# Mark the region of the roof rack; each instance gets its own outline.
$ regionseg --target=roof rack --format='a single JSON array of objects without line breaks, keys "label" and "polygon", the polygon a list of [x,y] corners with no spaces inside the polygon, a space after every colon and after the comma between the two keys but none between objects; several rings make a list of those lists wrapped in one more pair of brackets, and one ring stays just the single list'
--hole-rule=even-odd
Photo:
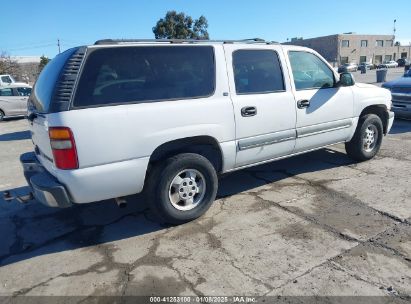
[{"label": "roof rack", "polygon": [[173,44],[186,43],[190,44],[205,43],[221,43],[225,44],[242,43],[252,43],[275,44],[280,44],[275,41],[266,41],[260,38],[249,38],[251,39],[233,40],[209,40],[187,39],[105,39],[99,40],[94,43],[96,45],[105,45],[118,44],[141,43],[168,43]]}]

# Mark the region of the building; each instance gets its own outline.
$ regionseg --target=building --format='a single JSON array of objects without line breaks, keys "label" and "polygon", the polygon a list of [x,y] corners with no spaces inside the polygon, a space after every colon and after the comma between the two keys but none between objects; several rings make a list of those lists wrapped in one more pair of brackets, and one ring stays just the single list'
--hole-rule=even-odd
[{"label": "building", "polygon": [[411,46],[401,46],[394,43],[395,36],[391,35],[361,35],[353,33],[345,33],[307,39],[299,38],[292,38],[290,42],[283,43],[308,47],[314,49],[333,65],[339,65],[352,62],[357,63],[367,62],[377,64],[384,62],[382,61],[396,60],[400,58],[410,58],[410,52]]}]

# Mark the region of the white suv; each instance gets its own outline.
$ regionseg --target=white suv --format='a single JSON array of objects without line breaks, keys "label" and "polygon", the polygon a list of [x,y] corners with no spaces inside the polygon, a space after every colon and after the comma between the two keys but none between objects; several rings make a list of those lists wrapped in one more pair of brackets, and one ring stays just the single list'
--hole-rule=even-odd
[{"label": "white suv", "polygon": [[383,136],[389,132],[393,122],[390,91],[370,85],[355,83],[350,73],[337,74],[319,54],[308,48],[281,45],[262,41],[191,41],[103,40],[89,46],[70,49],[54,58],[41,73],[29,101],[29,111],[34,153],[23,154],[21,158],[26,177],[36,199],[49,206],[63,207],[114,198],[121,201],[126,196],[144,191],[148,195],[151,205],[163,221],[176,224],[192,220],[205,213],[215,198],[218,185],[217,175],[318,149],[332,144],[345,142],[348,156],[360,161],[371,159],[379,150]]}]

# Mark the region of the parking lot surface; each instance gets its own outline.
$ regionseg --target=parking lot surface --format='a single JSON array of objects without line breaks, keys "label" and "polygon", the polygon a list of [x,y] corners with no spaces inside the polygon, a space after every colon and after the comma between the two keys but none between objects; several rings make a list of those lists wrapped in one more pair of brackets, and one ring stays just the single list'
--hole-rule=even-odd
[{"label": "parking lot surface", "polygon": [[[0,200],[0,295],[72,295],[84,297],[95,295],[258,295],[381,296],[406,302],[410,299],[411,289],[411,121],[396,120],[390,134],[384,139],[381,152],[371,162],[355,163],[347,157],[341,145],[222,176],[220,181],[218,198],[206,215],[193,222],[175,227],[164,226],[154,222],[145,202],[141,197],[133,197],[126,208],[121,209],[112,201],[82,205],[67,209],[53,209],[44,207],[35,201],[24,204]],[[32,150],[26,119],[13,119],[0,124],[0,192],[10,188],[20,193],[28,191],[18,160],[19,154]]]}]

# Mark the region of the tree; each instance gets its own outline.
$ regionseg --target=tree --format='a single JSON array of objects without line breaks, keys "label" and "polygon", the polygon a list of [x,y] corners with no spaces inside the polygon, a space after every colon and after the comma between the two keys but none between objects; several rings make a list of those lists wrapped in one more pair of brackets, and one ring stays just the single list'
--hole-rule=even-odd
[{"label": "tree", "polygon": [[17,76],[15,75],[18,74],[19,67],[17,61],[12,59],[6,52],[1,52],[0,55],[0,74],[9,74],[13,76]]},{"label": "tree", "polygon": [[45,67],[50,60],[49,58],[43,55],[40,58],[40,62],[38,66],[39,73],[41,72],[44,67]]},{"label": "tree", "polygon": [[201,16],[197,19],[193,20],[191,16],[186,15],[182,12],[178,13],[175,11],[167,11],[165,18],[161,18],[152,29],[156,39],[198,39],[209,39],[209,35],[207,31],[208,25],[207,19],[203,16]]}]

